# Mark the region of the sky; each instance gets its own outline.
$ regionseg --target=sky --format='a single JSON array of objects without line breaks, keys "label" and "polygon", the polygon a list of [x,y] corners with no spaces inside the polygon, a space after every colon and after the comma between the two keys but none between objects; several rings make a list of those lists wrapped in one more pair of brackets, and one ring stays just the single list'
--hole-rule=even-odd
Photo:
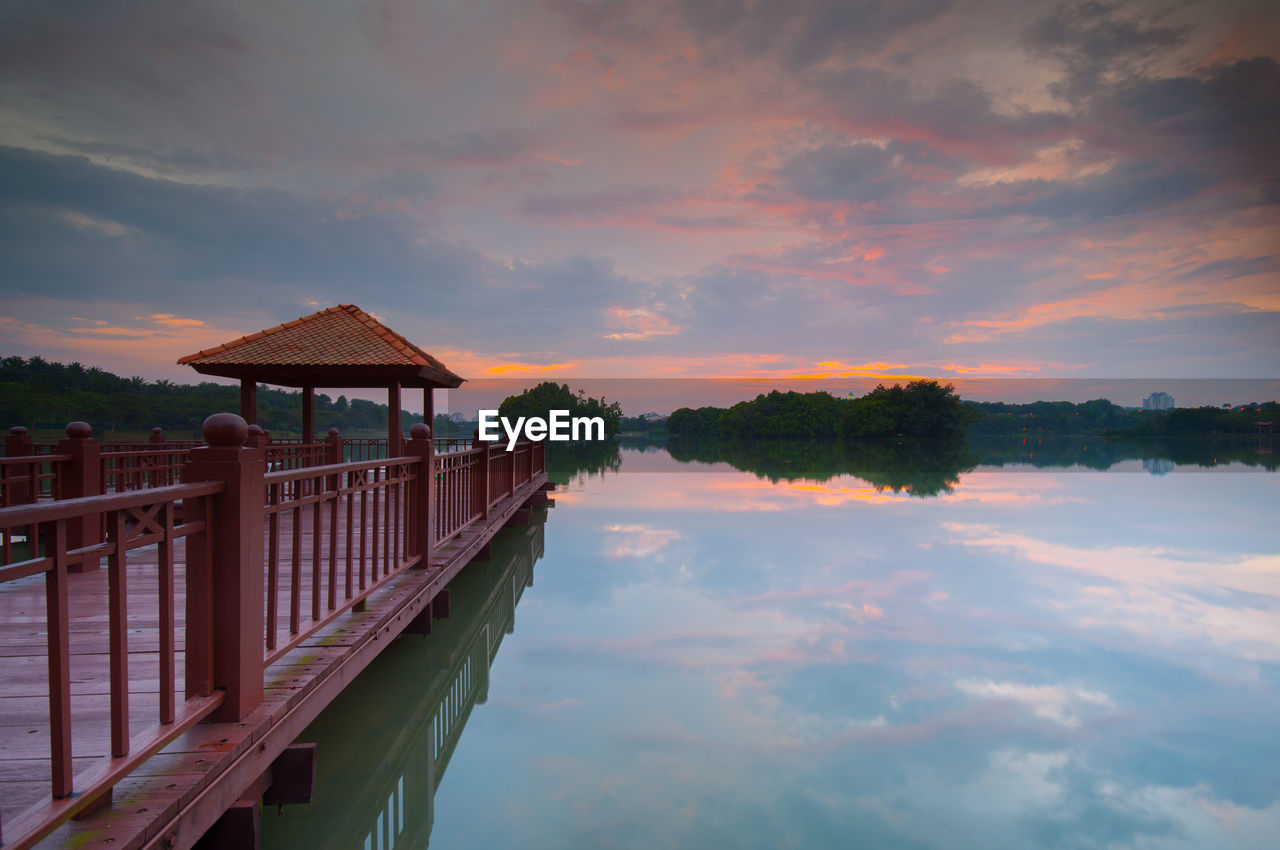
[{"label": "sky", "polygon": [[923,376],[945,379],[1276,379],[1280,370],[1280,8],[1270,2],[1033,3],[1022,0],[859,0],[440,2],[3,4],[0,18],[0,353],[78,361],[150,379],[196,380],[177,357],[338,303],[358,304],[468,378],[742,378],[766,381]]}]

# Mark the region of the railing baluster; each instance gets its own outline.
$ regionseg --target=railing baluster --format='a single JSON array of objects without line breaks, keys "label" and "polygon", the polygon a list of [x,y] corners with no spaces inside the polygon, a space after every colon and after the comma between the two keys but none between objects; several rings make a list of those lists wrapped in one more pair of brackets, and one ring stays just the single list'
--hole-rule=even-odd
[{"label": "railing baluster", "polygon": [[329,513],[328,606],[331,611],[337,607],[337,575],[338,543],[339,497],[336,489],[339,480],[337,476],[333,476],[325,481],[333,484],[333,490],[326,494],[328,501]]},{"label": "railing baluster", "polygon": [[172,724],[175,718],[175,592],[174,579],[175,557],[174,522],[174,503],[167,500],[161,508],[162,518],[163,538],[158,547],[159,571],[158,582],[159,586],[160,694],[160,724]]},{"label": "railing baluster", "polygon": [[[360,532],[358,589],[363,592],[366,588],[366,560],[368,531],[369,527],[367,523],[368,501],[368,488],[360,490]],[[366,470],[365,475],[366,483],[370,473]]]},{"label": "railing baluster", "polygon": [[280,532],[279,523],[279,509],[280,485],[272,484],[267,487],[268,497],[267,534],[268,554],[267,559],[266,638],[266,649],[274,649],[277,645],[279,577],[280,560],[279,555]]},{"label": "railing baluster", "polygon": [[113,521],[110,540],[114,544],[108,556],[108,616],[110,668],[111,753],[113,757],[122,757],[128,753],[129,733],[128,702],[128,669],[126,583],[128,517],[126,510],[116,510],[110,516]]},{"label": "railing baluster", "polygon": [[[295,635],[300,632],[301,589],[302,509],[295,503],[289,509],[289,517],[291,524],[291,563],[290,596],[290,634]],[[297,499],[299,484],[295,480],[292,490],[293,500]]]},{"label": "railing baluster", "polygon": [[[52,531],[52,540],[46,539],[46,549],[52,549],[54,565],[46,574],[46,600],[50,709],[50,739],[52,775],[51,794],[56,800],[70,796],[73,790],[68,604],[67,521],[62,519],[44,527]],[[38,546],[37,529],[33,526],[30,538],[33,550]]]},{"label": "railing baluster", "polygon": [[[321,606],[322,590],[321,583],[323,563],[322,552],[322,517],[320,495],[323,477],[309,479],[312,490],[311,496],[316,500],[312,503],[311,519],[312,555],[312,596],[311,616],[313,621],[321,619]],[[302,511],[301,505],[299,511],[300,519]]]},{"label": "railing baluster", "polygon": [[353,579],[353,530],[352,521],[353,517],[354,495],[350,488],[354,473],[348,472],[343,474],[340,482],[345,480],[347,492],[342,497],[345,502],[345,564],[346,568],[345,575],[345,584],[346,598],[350,599],[354,596]]},{"label": "railing baluster", "polygon": [[[380,578],[379,569],[379,532],[381,531],[379,519],[380,515],[379,506],[380,502],[379,491],[376,487],[372,491],[372,529],[371,576],[374,583]],[[375,485],[379,480],[380,468],[375,468],[370,471],[370,483]]]}]

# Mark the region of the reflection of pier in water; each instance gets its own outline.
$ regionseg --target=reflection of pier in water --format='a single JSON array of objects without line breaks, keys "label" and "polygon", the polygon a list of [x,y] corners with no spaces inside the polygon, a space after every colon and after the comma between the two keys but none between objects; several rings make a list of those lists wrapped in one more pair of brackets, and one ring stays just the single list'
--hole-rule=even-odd
[{"label": "reflection of pier in water", "polygon": [[270,811],[263,811],[263,846],[268,847],[354,848],[377,850],[426,847],[434,820],[434,796],[474,705],[487,701],[490,668],[504,636],[514,630],[514,611],[526,587],[532,585],[534,562],[542,555],[544,513],[538,512],[528,527],[509,529],[493,541],[493,560],[470,565],[450,585],[450,618],[433,623],[433,633],[424,639],[408,635],[386,652],[307,729],[299,740],[319,740],[317,785],[311,805],[288,807],[280,818]]}]

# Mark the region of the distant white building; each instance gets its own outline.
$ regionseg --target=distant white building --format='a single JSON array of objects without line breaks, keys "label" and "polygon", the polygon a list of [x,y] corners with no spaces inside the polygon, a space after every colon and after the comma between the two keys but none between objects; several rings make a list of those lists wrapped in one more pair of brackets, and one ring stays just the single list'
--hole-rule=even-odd
[{"label": "distant white building", "polygon": [[1174,398],[1169,394],[1162,392],[1154,392],[1143,400],[1142,405],[1142,410],[1167,410],[1175,408]]}]

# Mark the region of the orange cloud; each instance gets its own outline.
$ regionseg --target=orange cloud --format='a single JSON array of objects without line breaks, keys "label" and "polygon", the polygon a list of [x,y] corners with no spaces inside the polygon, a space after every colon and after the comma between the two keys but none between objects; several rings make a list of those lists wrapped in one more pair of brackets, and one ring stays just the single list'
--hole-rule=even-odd
[{"label": "orange cloud", "polygon": [[603,335],[605,339],[624,340],[642,340],[657,336],[668,336],[680,333],[685,327],[676,325],[659,315],[645,308],[626,309],[622,307],[614,306],[606,308],[606,322],[610,327],[620,329]]},{"label": "orange cloud", "polygon": [[572,362],[543,364],[510,362],[491,366],[483,369],[483,374],[494,375],[516,375],[523,374],[530,375],[561,371],[576,365]]}]

